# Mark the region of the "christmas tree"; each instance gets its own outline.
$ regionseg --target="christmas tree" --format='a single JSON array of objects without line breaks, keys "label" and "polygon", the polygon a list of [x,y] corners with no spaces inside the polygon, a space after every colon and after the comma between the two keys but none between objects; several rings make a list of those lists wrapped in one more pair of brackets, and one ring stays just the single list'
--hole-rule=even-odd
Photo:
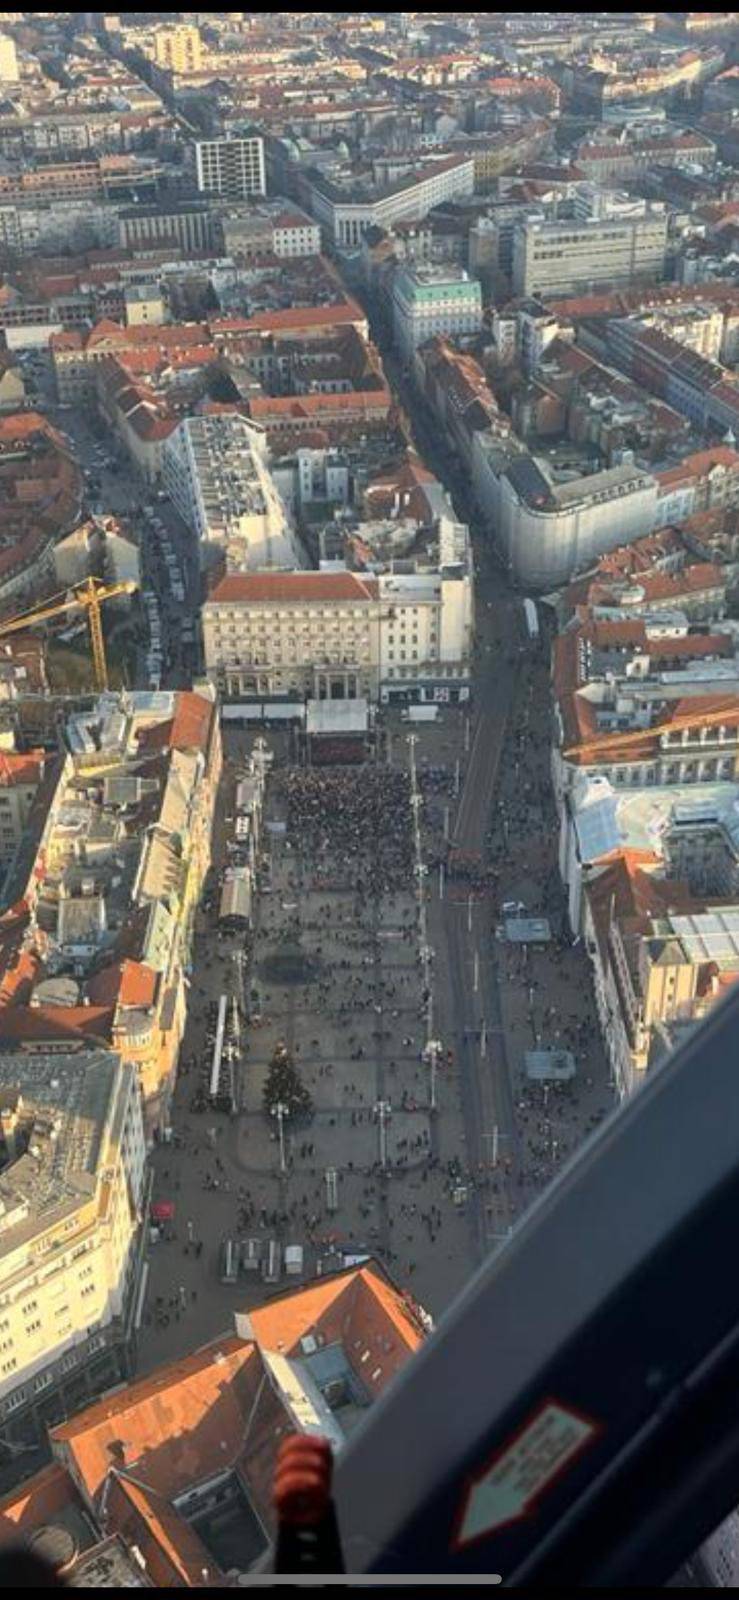
[{"label": "christmas tree", "polygon": [[282,1104],[290,1117],[307,1117],[313,1113],[312,1097],[303,1083],[289,1051],[284,1043],[278,1041],[269,1064],[263,1095],[265,1113],[269,1115],[277,1104]]}]

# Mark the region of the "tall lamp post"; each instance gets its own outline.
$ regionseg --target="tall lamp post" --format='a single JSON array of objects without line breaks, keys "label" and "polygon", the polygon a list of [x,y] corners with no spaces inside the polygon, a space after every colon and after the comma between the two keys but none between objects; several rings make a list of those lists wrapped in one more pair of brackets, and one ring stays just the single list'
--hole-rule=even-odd
[{"label": "tall lamp post", "polygon": [[380,1159],[383,1170],[387,1169],[387,1122],[390,1117],[392,1108],[390,1102],[386,1100],[378,1100],[374,1108],[375,1114],[379,1122],[380,1138]]},{"label": "tall lamp post", "polygon": [[430,1039],[425,1048],[423,1054],[430,1068],[430,1110],[436,1111],[436,1078],[438,1057],[443,1048],[440,1039]]},{"label": "tall lamp post", "polygon": [[286,1173],[286,1166],[284,1132],[284,1121],[285,1117],[289,1116],[289,1107],[282,1102],[278,1102],[272,1109],[272,1115],[276,1117],[278,1125],[278,1129],[280,1153],[280,1167],[282,1172]]}]

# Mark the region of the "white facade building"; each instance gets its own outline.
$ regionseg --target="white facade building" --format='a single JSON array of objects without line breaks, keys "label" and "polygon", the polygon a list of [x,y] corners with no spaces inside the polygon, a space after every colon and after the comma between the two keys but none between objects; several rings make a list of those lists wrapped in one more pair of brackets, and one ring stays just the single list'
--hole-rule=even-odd
[{"label": "white facade building", "polygon": [[13,38],[3,32],[0,36],[0,81],[7,83],[18,83],[19,73],[16,46]]},{"label": "white facade building", "polygon": [[319,254],[321,249],[321,231],[318,222],[290,200],[276,199],[265,203],[224,208],[220,217],[220,226],[226,253],[238,259],[247,259],[270,253],[282,258],[296,258]]},{"label": "white facade building", "polygon": [[140,1092],[134,1068],[107,1051],[29,1053],[6,1048],[0,1060],[0,1117],[5,1159],[0,1178],[0,1412],[3,1422],[78,1370],[83,1371],[111,1339],[122,1336],[122,1324],[134,1287],[137,1242],[145,1184],[145,1144]]},{"label": "white facade building", "polygon": [[593,564],[601,555],[648,532],[654,527],[658,490],[654,477],[632,466],[620,466],[561,485],[552,484],[539,463],[528,454],[511,463],[499,478],[497,504],[488,508],[501,551],[514,581],[526,587],[543,590],[556,588]]},{"label": "white facade building", "polygon": [[254,195],[264,195],[266,191],[265,160],[263,138],[254,135],[243,138],[232,138],[197,141],[195,148],[197,185],[200,192],[220,195],[235,200]]},{"label": "white facade building", "polygon": [[552,295],[577,292],[601,283],[626,284],[639,277],[655,280],[663,277],[668,221],[666,214],[650,212],[647,216],[607,220],[591,219],[582,223],[533,221],[522,223],[515,228],[513,243],[513,288],[517,295]]},{"label": "white facade building", "polygon": [[305,557],[289,517],[288,510],[269,469],[265,433],[257,426],[235,414],[186,418],[166,440],[162,454],[162,478],[166,490],[200,543],[201,563],[206,566],[216,553],[225,553],[230,570],[291,569],[304,565]]},{"label": "white facade building", "polygon": [[302,446],[292,456],[282,457],[272,467],[272,475],[281,495],[290,508],[298,508],[318,502],[334,505],[347,505],[350,498],[350,474],[348,464],[339,451],[329,448]]},{"label": "white facade building", "polygon": [[469,699],[473,621],[473,598],[468,556],[468,535],[465,527],[451,522],[440,530],[440,561],[437,571],[370,576],[345,570],[230,576],[217,585],[203,607],[202,617],[206,672],[223,694],[232,700],[362,699],[376,701],[460,702]]},{"label": "white facade building", "polygon": [[380,190],[363,198],[351,199],[352,191],[358,184],[349,176],[341,185],[320,179],[313,183],[309,201],[313,214],[325,229],[330,239],[339,246],[350,248],[358,246],[367,230],[374,225],[385,228],[400,220],[421,220],[435,207],[451,199],[472,195],[474,191],[474,157],[457,156],[430,163],[408,177],[400,180],[384,192]]},{"label": "white facade building", "polygon": [[415,269],[403,268],[395,273],[392,288],[393,323],[396,340],[407,358],[422,344],[438,335],[473,334],[479,331],[482,323],[481,284],[464,270],[445,267],[422,267]]}]

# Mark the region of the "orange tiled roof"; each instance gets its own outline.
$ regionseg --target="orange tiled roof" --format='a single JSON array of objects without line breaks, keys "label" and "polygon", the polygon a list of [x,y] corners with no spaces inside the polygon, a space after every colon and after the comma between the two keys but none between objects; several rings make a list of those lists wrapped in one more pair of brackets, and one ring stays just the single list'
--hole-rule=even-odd
[{"label": "orange tiled roof", "polygon": [[256,1338],[263,1347],[275,1349],[281,1342],[287,1355],[300,1353],[299,1340],[309,1328],[318,1327],[324,1330],[328,1318],[335,1325],[334,1338],[339,1338],[349,1353],[352,1347],[351,1324],[361,1327],[363,1339],[369,1344],[372,1336],[370,1322],[381,1322],[385,1331],[391,1325],[406,1356],[421,1344],[421,1336],[408,1315],[401,1295],[369,1268],[360,1268],[349,1276],[341,1275],[300,1290],[296,1295],[266,1303],[250,1314]]},{"label": "orange tiled roof", "polygon": [[215,1561],[196,1533],[171,1505],[157,1492],[122,1473],[113,1472],[106,1498],[106,1529],[120,1533],[128,1545],[136,1545],[145,1559],[148,1574],[155,1587],[207,1587],[221,1583],[222,1575]]},{"label": "orange tiled roof", "polygon": [[[224,1466],[232,1464],[242,1445],[244,1425],[254,1396],[248,1368],[259,1365],[254,1345],[233,1335],[213,1342],[182,1360],[170,1364],[108,1396],[50,1431],[52,1446],[56,1458],[68,1464],[91,1504],[95,1501],[111,1468],[134,1470],[138,1481],[156,1488],[160,1494],[172,1496],[210,1471],[215,1461]],[[229,1446],[225,1452],[220,1447],[224,1438]]]},{"label": "orange tiled roof", "polygon": [[366,316],[361,307],[349,300],[329,305],[258,312],[246,320],[246,331],[276,332],[323,326],[332,327],[339,325],[366,321]]},{"label": "orange tiled roof", "polygon": [[35,750],[22,754],[0,752],[0,787],[14,788],[26,784],[38,784],[43,775],[46,758],[43,750]]},{"label": "orange tiled roof", "polygon": [[302,572],[231,574],[222,579],[209,596],[209,603],[228,603],[240,601],[248,603],[275,602],[307,602],[364,601],[378,597],[377,580],[361,577],[354,573]]},{"label": "orange tiled roof", "polygon": [[384,384],[379,390],[354,390],[349,393],[319,392],[295,396],[250,396],[244,403],[250,415],[257,421],[273,417],[281,419],[287,417],[300,418],[323,413],[340,414],[350,410],[387,411],[393,401],[390,391]]},{"label": "orange tiled roof", "polygon": [[180,691],[176,698],[175,713],[171,728],[169,741],[171,748],[184,750],[197,749],[206,752],[215,713],[213,703],[203,695],[190,691]]},{"label": "orange tiled roof", "polygon": [[124,1007],[151,1007],[155,1004],[160,976],[158,972],[143,963],[128,959],[115,963],[92,975],[88,987],[89,997],[94,1004],[100,1006],[120,1005]]},{"label": "orange tiled roof", "polygon": [[109,1043],[114,1014],[109,1006],[100,1005],[78,1006],[61,1006],[0,1003],[0,1041],[23,1042],[27,1041],[60,1040],[79,1041],[82,1037]]},{"label": "orange tiled roof", "polygon": [[70,1503],[81,1511],[81,1503],[76,1489],[70,1476],[58,1462],[52,1462],[24,1483],[10,1490],[0,1501],[0,1547],[18,1541],[19,1534],[27,1538],[33,1531],[53,1521]]}]

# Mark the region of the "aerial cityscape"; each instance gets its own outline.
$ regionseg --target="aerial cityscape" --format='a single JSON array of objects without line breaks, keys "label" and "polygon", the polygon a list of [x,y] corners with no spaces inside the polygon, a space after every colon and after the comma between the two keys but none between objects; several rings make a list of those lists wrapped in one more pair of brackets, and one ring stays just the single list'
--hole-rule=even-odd
[{"label": "aerial cityscape", "polygon": [[[636,1095],[739,980],[739,12],[62,13],[0,13],[0,1554],[21,1542],[71,1586],[239,1587],[269,1562],[277,1533],[272,1484],[281,1440],[293,1433],[326,1438],[337,1456],[372,1407],[587,1139]],[[731,1515],[674,1583],[739,1587],[739,1513]]]}]

